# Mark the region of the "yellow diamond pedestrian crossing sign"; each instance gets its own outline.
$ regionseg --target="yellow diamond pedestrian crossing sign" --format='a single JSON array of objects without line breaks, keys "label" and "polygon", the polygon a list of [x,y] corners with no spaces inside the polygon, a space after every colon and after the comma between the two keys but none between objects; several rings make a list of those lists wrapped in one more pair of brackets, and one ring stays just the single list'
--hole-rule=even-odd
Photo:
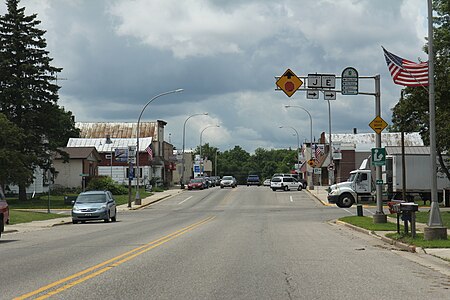
[{"label": "yellow diamond pedestrian crossing sign", "polygon": [[376,116],[374,120],[372,120],[372,122],[368,125],[378,134],[380,134],[388,125],[380,116]]},{"label": "yellow diamond pedestrian crossing sign", "polygon": [[298,88],[300,88],[303,83],[303,81],[299,78],[289,69],[287,69],[283,75],[276,81],[276,85],[282,90],[283,90],[288,97],[290,97],[295,93]]}]

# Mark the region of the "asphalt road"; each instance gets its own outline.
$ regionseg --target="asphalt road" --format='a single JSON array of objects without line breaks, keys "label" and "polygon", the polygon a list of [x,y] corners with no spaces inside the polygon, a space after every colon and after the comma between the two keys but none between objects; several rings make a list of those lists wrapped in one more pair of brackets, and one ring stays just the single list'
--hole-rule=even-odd
[{"label": "asphalt road", "polygon": [[241,186],[235,189],[214,188],[201,191],[188,191],[140,210],[120,213],[117,223],[95,222],[75,225],[71,224],[33,232],[4,235],[0,241],[0,299],[44,299],[48,297],[54,299],[293,299],[450,299],[450,277],[406,259],[407,253],[395,251],[379,240],[329,222],[350,212],[346,210],[323,206],[304,191],[274,192],[266,187],[251,187]]}]

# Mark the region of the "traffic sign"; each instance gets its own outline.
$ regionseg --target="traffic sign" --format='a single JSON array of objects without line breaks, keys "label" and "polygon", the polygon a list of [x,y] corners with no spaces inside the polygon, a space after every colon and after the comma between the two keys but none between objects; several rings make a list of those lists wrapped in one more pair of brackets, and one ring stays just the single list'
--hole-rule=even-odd
[{"label": "traffic sign", "polygon": [[358,93],[358,78],[359,80],[358,72],[355,68],[351,67],[348,67],[343,70],[341,77],[341,87],[342,95],[357,95]]},{"label": "traffic sign", "polygon": [[380,116],[376,116],[369,125],[377,134],[380,134],[388,125]]},{"label": "traffic sign", "polygon": [[319,90],[311,89],[309,90],[307,90],[307,99],[319,99]]},{"label": "traffic sign", "polygon": [[372,148],[371,151],[372,152],[371,159],[372,157],[371,161],[374,166],[380,166],[385,165],[386,161],[386,152],[385,148]]},{"label": "traffic sign", "polygon": [[334,74],[308,74],[308,88],[325,88],[330,89],[335,88],[335,78],[336,78]]},{"label": "traffic sign", "polygon": [[329,172],[330,171],[333,171],[334,169],[334,165],[333,164],[329,164],[327,168]]},{"label": "traffic sign", "polygon": [[377,180],[376,181],[376,185],[383,185],[383,180],[381,179],[382,180],[379,179]]},{"label": "traffic sign", "polygon": [[315,74],[308,74],[307,82],[308,84],[308,88],[321,88],[322,86],[322,82],[321,75]]},{"label": "traffic sign", "polygon": [[335,75],[333,74],[329,75],[321,75],[322,87],[323,88],[327,88],[334,89],[335,87]]},{"label": "traffic sign", "polygon": [[299,78],[289,69],[287,69],[283,75],[276,81],[276,85],[282,90],[283,90],[288,97],[291,97],[303,83],[303,81]]},{"label": "traffic sign", "polygon": [[324,91],[324,100],[336,100],[336,91]]}]

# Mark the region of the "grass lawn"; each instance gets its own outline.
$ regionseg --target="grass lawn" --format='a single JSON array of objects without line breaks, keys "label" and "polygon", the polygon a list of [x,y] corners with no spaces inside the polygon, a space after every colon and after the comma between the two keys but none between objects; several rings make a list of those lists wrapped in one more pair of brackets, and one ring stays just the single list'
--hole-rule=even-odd
[{"label": "grass lawn", "polygon": [[56,214],[50,213],[51,214],[46,213],[36,212],[26,211],[22,211],[14,209],[10,210],[10,224],[12,225],[21,223],[25,223],[34,221],[38,221],[58,218],[67,217],[67,215]]},{"label": "grass lawn", "polygon": [[[407,235],[403,233],[404,229],[402,224],[400,228],[401,232],[399,235],[397,232],[397,227],[396,223],[390,223],[392,222],[378,224],[374,224],[372,218],[368,217],[353,216],[349,216],[338,219],[344,222],[369,230],[374,231],[395,231],[395,233],[387,233],[386,236],[395,240],[403,242],[407,244],[413,245],[424,248],[450,248],[450,239],[444,240],[438,240],[428,241],[424,240],[423,233],[417,233],[415,238],[413,239],[410,234]],[[421,223],[427,223],[429,215],[429,212],[417,212],[416,215],[416,222]],[[450,217],[450,212],[441,212],[441,214],[444,226],[449,227]],[[391,215],[391,217],[396,218],[396,214]],[[403,221],[400,222],[403,224]]]},{"label": "grass lawn", "polygon": [[[50,209],[71,209],[72,205],[64,203],[64,196],[69,196],[76,197],[78,194],[56,195],[51,195],[50,193],[50,197],[47,195],[41,195],[36,197],[32,199],[28,199],[25,201],[19,201],[18,198],[7,198],[7,202],[11,209],[47,209],[50,204]],[[117,205],[128,204],[128,194],[125,195],[114,195],[115,200]],[[140,189],[140,194],[141,198],[149,197],[152,193],[147,192],[146,193],[144,189]],[[135,197],[134,189],[133,188],[132,197],[132,201],[134,201]]]}]

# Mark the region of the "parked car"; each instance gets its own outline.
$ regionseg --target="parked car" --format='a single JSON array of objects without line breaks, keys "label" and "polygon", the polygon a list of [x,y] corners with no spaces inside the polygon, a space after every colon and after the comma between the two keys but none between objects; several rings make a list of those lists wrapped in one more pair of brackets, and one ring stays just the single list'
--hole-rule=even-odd
[{"label": "parked car", "polygon": [[202,177],[197,177],[199,178],[195,178],[191,179],[187,186],[188,190],[198,189],[202,190],[207,187],[207,184],[204,178]]},{"label": "parked car", "polygon": [[0,237],[3,231],[4,232],[5,225],[8,224],[9,224],[9,207],[7,201],[4,199],[0,199]]},{"label": "parked car", "polygon": [[264,180],[263,185],[266,186],[270,186],[271,179],[269,178],[268,178]]},{"label": "parked car", "polygon": [[221,188],[228,187],[235,188],[237,184],[237,183],[236,179],[232,176],[223,176],[221,182],[220,181],[220,186]]},{"label": "parked car", "polygon": [[77,224],[80,220],[83,224],[85,221],[96,220],[104,220],[105,223],[111,221],[115,222],[117,218],[117,212],[116,203],[111,192],[109,191],[89,191],[80,193],[74,202],[72,210],[72,220],[73,224]]},{"label": "parked car", "polygon": [[271,179],[271,181],[270,186],[273,191],[275,191],[279,189],[286,191],[293,189],[300,191],[301,191],[303,187],[302,183],[301,183],[293,177],[291,176],[276,176]]}]

